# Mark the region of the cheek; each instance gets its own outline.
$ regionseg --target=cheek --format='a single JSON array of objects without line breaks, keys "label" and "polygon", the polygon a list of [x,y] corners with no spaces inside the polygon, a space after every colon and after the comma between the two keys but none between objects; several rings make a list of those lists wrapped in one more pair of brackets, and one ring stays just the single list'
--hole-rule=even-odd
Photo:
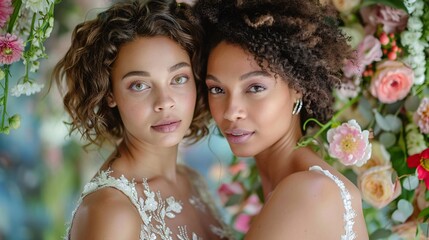
[{"label": "cheek", "polygon": [[209,97],[208,102],[209,104],[210,112],[214,120],[217,124],[221,124],[220,123],[223,118],[223,109],[224,109],[223,105],[221,101],[216,101]]}]

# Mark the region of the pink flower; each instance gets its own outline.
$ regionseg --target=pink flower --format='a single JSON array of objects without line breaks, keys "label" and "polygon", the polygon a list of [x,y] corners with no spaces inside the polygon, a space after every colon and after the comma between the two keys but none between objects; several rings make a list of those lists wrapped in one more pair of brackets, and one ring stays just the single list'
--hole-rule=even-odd
[{"label": "pink flower", "polygon": [[230,197],[231,197],[234,195],[240,195],[244,193],[244,190],[242,185],[238,182],[233,182],[228,184],[226,183],[221,184],[221,185],[218,189],[218,193],[223,204],[226,204]]},{"label": "pink flower", "polygon": [[249,230],[250,226],[250,221],[251,223],[252,216],[248,215],[249,214],[242,213],[237,216],[235,220],[234,227],[237,231],[244,233],[245,233]]},{"label": "pink flower", "polygon": [[253,216],[259,213],[262,207],[262,203],[258,196],[256,194],[252,194],[245,201],[243,210],[244,212]]},{"label": "pink flower", "polygon": [[352,78],[354,76],[358,76],[362,75],[362,74],[365,69],[365,67],[375,61],[380,61],[383,54],[382,52],[381,45],[380,41],[372,35],[367,35],[359,45],[358,45],[356,53],[355,59],[347,60],[343,67],[344,76],[348,78]]},{"label": "pink flower", "polygon": [[19,60],[21,56],[24,49],[24,45],[22,39],[21,39],[14,35],[8,33],[5,35],[0,36],[0,64],[10,64]]},{"label": "pink flower", "polygon": [[336,158],[343,164],[347,166],[354,165],[361,166],[367,162],[371,155],[371,145],[369,142],[369,132],[366,130],[362,131],[358,123],[354,119],[349,121],[335,128],[330,129],[327,133],[327,138],[329,145],[328,151],[331,156]]},{"label": "pink flower", "polygon": [[374,61],[380,61],[383,54],[381,48],[381,44],[379,40],[372,35],[367,35],[361,43],[359,44],[358,49],[358,53],[362,63],[365,66],[370,64]]},{"label": "pink flower", "polygon": [[377,65],[376,71],[371,80],[370,90],[371,94],[379,99],[383,103],[393,103],[406,97],[410,90],[413,84],[414,80],[414,73],[412,69],[404,65],[402,62],[386,60]]},{"label": "pink flower", "polygon": [[5,24],[9,18],[13,11],[13,9],[12,5],[11,0],[0,0],[0,28],[2,28]]},{"label": "pink flower", "polygon": [[232,174],[230,175],[235,175],[242,171],[245,171],[247,168],[247,164],[242,160],[240,161],[239,161],[233,165],[230,165],[229,168],[229,172]]},{"label": "pink flower", "polygon": [[415,114],[414,115],[414,120],[419,127],[421,132],[425,134],[429,134],[429,98],[425,97],[426,98],[423,98]]},{"label": "pink flower", "polygon": [[408,14],[404,11],[400,9],[393,8],[389,6],[378,4],[374,5],[367,7],[363,7],[360,12],[364,22],[370,26],[374,28],[379,24],[383,24],[383,31],[387,33],[391,33],[400,32],[404,30],[406,26],[408,19]]}]

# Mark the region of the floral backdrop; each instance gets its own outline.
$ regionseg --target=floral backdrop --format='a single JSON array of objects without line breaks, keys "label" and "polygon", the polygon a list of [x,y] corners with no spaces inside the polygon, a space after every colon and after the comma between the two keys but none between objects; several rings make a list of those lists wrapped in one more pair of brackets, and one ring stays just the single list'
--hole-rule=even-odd
[{"label": "floral backdrop", "polygon": [[[344,84],[335,92],[337,112],[327,124],[321,124],[313,119],[319,127],[307,130],[307,134],[298,145],[312,147],[323,155],[325,160],[337,168],[359,187],[364,201],[364,214],[371,239],[427,239],[429,211],[429,29],[429,1],[423,0],[323,0],[323,4],[333,4],[341,17],[340,26],[350,38],[350,44],[355,49],[356,57],[353,61],[344,62]],[[50,87],[50,76],[53,66],[65,52],[70,43],[70,34],[75,25],[85,19],[89,19],[111,4],[111,0],[0,0],[0,213],[0,239],[58,239],[63,235],[72,210],[84,183],[89,180],[109,154],[109,149],[94,149],[85,153],[77,136],[68,136],[63,122],[66,118],[56,86]],[[225,208],[225,216],[235,230],[238,238],[243,238],[253,217],[260,211],[263,199],[257,171],[253,159],[236,158],[231,154],[226,141],[215,133],[199,144],[181,149],[181,160],[195,168],[206,177],[211,188]]]},{"label": "floral backdrop", "polygon": [[[350,38],[350,44],[355,50],[355,59],[343,63],[344,83],[335,93],[336,99],[336,114],[327,124],[318,123],[315,119],[309,119],[320,126],[315,129],[307,129],[308,134],[300,141],[299,146],[310,146],[321,153],[325,159],[343,173],[359,187],[363,199],[364,215],[371,239],[428,239],[429,197],[429,31],[429,0],[325,0],[322,4],[332,4],[341,16],[340,27]],[[228,182],[221,185],[218,190],[222,200],[232,216],[231,223],[236,231],[238,238],[242,238],[247,230],[253,216],[259,212],[263,198],[255,166],[252,160],[233,158],[229,168]]]}]

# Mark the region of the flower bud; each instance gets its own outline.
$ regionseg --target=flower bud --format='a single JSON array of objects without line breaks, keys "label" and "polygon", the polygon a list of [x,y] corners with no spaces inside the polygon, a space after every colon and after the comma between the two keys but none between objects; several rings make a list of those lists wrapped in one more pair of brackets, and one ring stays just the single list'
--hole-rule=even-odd
[{"label": "flower bud", "polygon": [[21,118],[20,115],[16,114],[14,115],[8,119],[9,123],[9,125],[12,129],[16,129],[20,127],[20,122]]}]

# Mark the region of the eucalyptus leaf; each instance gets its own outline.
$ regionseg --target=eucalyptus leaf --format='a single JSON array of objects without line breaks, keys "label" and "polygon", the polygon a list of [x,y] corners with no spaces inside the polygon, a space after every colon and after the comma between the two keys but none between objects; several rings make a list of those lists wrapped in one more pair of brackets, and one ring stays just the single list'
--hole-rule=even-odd
[{"label": "eucalyptus leaf", "polygon": [[413,190],[417,188],[419,183],[419,182],[418,178],[414,175],[410,176],[409,176],[404,179],[402,184],[405,189],[408,190]]},{"label": "eucalyptus leaf", "polygon": [[402,124],[402,122],[400,118],[394,115],[393,115],[390,114],[385,116],[385,120],[389,125],[390,131],[395,132],[393,133],[397,133],[401,130]]},{"label": "eucalyptus leaf", "polygon": [[408,97],[405,102],[404,106],[407,112],[414,112],[418,109],[420,102],[419,96],[413,95],[409,97]]},{"label": "eucalyptus leaf", "polygon": [[429,236],[429,227],[427,222],[423,223],[420,223],[419,226],[419,231],[420,229],[419,233],[424,236],[427,237]]},{"label": "eucalyptus leaf", "polygon": [[389,132],[383,132],[382,134],[381,132],[379,139],[380,143],[384,145],[387,149],[388,148],[392,146],[396,143],[397,138],[396,137],[393,133]]},{"label": "eucalyptus leaf", "polygon": [[412,205],[409,201],[402,199],[398,201],[398,208],[393,212],[392,217],[393,220],[403,223],[412,215],[414,209]]},{"label": "eucalyptus leaf", "polygon": [[377,125],[378,126],[383,130],[386,131],[391,131],[391,128],[390,128],[388,123],[384,117],[376,110],[374,109],[373,111],[374,113]]},{"label": "eucalyptus leaf", "polygon": [[388,229],[380,228],[382,229],[377,229],[377,230],[370,234],[369,239],[373,240],[380,239],[385,239],[391,235],[392,233],[392,231]]}]

